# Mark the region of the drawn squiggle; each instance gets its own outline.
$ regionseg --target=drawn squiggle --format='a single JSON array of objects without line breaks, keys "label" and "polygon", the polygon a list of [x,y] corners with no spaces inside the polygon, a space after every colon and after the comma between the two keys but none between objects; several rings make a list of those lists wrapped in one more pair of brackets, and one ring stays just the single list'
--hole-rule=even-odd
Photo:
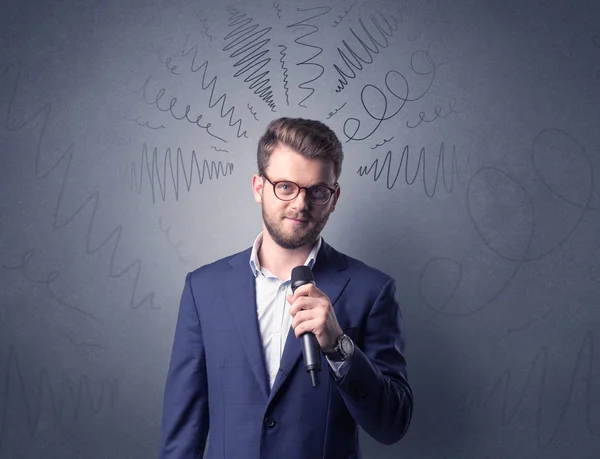
[{"label": "drawn squiggle", "polygon": [[174,248],[176,253],[179,260],[185,263],[189,262],[181,254],[179,250],[182,245],[181,241],[175,243],[171,240],[170,233],[172,226],[170,225],[165,229],[163,228],[162,221],[162,217],[159,217],[158,223],[160,231],[164,233],[169,244]]},{"label": "drawn squiggle", "polygon": [[153,130],[156,130],[166,128],[162,125],[161,125],[157,127],[151,126],[147,120],[145,123],[143,123],[139,121],[139,116],[134,119],[128,119],[128,121],[130,121],[134,122],[139,126],[143,127],[147,127]]},{"label": "drawn squiggle", "polygon": [[339,107],[335,109],[334,110],[333,112],[329,112],[329,113],[326,119],[330,119],[332,117],[348,103],[346,102]]},{"label": "drawn squiggle", "polygon": [[348,78],[352,79],[356,78],[357,74],[353,69],[359,70],[363,70],[363,66],[361,62],[365,64],[372,64],[374,61],[373,54],[380,54],[380,48],[385,50],[389,45],[388,37],[392,37],[402,20],[398,20],[393,16],[390,17],[393,23],[392,26],[384,14],[378,13],[387,25],[388,31],[384,30],[379,23],[375,15],[371,14],[370,19],[382,36],[384,42],[380,43],[374,38],[363,22],[362,18],[358,19],[360,25],[364,32],[368,37],[373,47],[369,47],[356,33],[352,27],[350,31],[362,46],[368,57],[363,58],[352,48],[348,44],[344,39],[342,43],[350,55],[354,58],[354,63],[339,46],[337,50],[350,73],[347,73],[336,64],[332,65],[340,76],[335,91],[339,93],[348,85]]},{"label": "drawn squiggle", "polygon": [[374,145],[376,146],[371,147],[371,149],[375,149],[379,147],[384,145],[384,144],[389,142],[394,139],[395,136],[392,136],[392,137],[388,139],[383,139],[385,140],[382,143]]},{"label": "drawn squiggle", "polygon": [[211,42],[213,38],[208,32],[209,28],[206,26],[205,22],[206,22],[208,18],[200,18],[200,12],[197,13],[197,18],[199,19],[203,26],[205,34],[209,39]]},{"label": "drawn squiggle", "polygon": [[41,285],[45,285],[48,293],[58,304],[70,310],[102,324],[103,322],[100,318],[88,311],[78,306],[69,303],[63,300],[56,294],[52,288],[53,283],[60,278],[61,273],[56,270],[52,271],[44,278],[39,278],[31,274],[30,264],[36,253],[36,249],[28,249],[21,256],[20,264],[0,264],[0,267],[7,270],[15,271],[19,271],[25,279],[34,284]]},{"label": "drawn squiggle", "polygon": [[261,39],[271,31],[273,27],[267,27],[257,31],[258,24],[249,25],[254,20],[234,7],[229,6],[225,9],[230,14],[228,27],[236,27],[224,37],[224,41],[231,41],[222,49],[225,51],[234,50],[228,57],[233,58],[241,57],[234,64],[235,68],[242,66],[233,76],[238,77],[248,72],[252,72],[243,81],[247,83],[252,82],[248,87],[275,112],[276,108],[268,76],[270,72],[269,70],[259,73],[271,61],[271,57],[262,58],[269,53],[270,48],[260,50],[269,43],[270,38]]},{"label": "drawn squiggle", "polygon": [[288,91],[289,93],[288,84],[288,69],[285,65],[285,63],[284,59],[286,56],[285,50],[288,48],[284,45],[278,45],[278,47],[283,49],[280,52],[281,58],[280,56],[281,67],[283,71],[284,77],[283,82],[284,80],[284,86],[286,101],[286,103],[289,107],[289,98]]},{"label": "drawn squiggle", "polygon": [[[516,385],[513,381],[513,372],[510,368],[503,372],[488,391],[478,388],[471,394],[463,395],[459,401],[459,411],[466,414],[476,410],[487,410],[489,404],[499,399],[501,407],[501,422],[503,427],[510,425],[524,403],[530,399],[526,397],[527,392],[537,395],[537,403],[535,417],[536,436],[538,445],[542,447],[548,447],[556,440],[560,427],[565,423],[567,413],[575,395],[575,384],[580,372],[585,372],[585,388],[584,393],[586,399],[580,412],[584,415],[588,432],[594,436],[599,436],[600,432],[595,431],[592,420],[592,408],[594,404],[591,398],[592,383],[596,380],[594,376],[594,365],[598,363],[594,357],[594,347],[595,335],[593,331],[588,331],[585,336],[578,351],[569,383],[568,395],[562,403],[553,396],[552,402],[548,404],[544,396],[548,391],[549,379],[547,375],[549,366],[548,357],[548,349],[545,345],[539,349],[532,362],[527,373],[526,380],[521,393],[517,393]],[[550,426],[549,433],[545,441],[542,436],[545,409],[545,407],[552,406],[550,411],[554,411],[556,406],[560,406],[560,415],[554,426]],[[538,376],[539,380],[535,381],[533,376]],[[510,399],[516,399],[511,406]],[[511,391],[516,393],[511,397]]]},{"label": "drawn squiggle", "polygon": [[511,333],[523,331],[524,330],[534,323],[539,321],[545,318],[553,311],[549,309],[543,314],[537,317],[533,317],[529,316],[527,322],[523,325],[516,327],[507,328],[507,330],[503,337],[504,338],[508,337]]},{"label": "drawn squiggle", "polygon": [[4,377],[4,391],[0,406],[0,451],[3,445],[2,440],[8,425],[8,407],[10,401],[20,397],[22,404],[21,410],[27,415],[27,425],[30,435],[36,435],[44,408],[49,406],[55,425],[59,425],[69,414],[74,419],[78,419],[82,413],[87,412],[97,414],[115,408],[118,400],[120,382],[116,379],[102,378],[99,382],[99,391],[93,391],[89,376],[83,375],[76,381],[63,374],[58,385],[52,384],[49,369],[45,367],[41,369],[37,378],[35,395],[31,397],[30,384],[26,385],[15,347],[10,345]]},{"label": "drawn squiggle", "polygon": [[180,184],[180,172],[182,173],[187,191],[190,191],[193,181],[194,170],[196,170],[199,184],[203,183],[207,174],[209,180],[218,179],[222,176],[230,175],[233,171],[234,165],[228,162],[203,160],[201,166],[194,150],[191,155],[189,171],[189,177],[183,162],[183,155],[181,149],[177,147],[176,160],[176,166],[173,165],[170,147],[166,149],[164,156],[162,176],[158,168],[158,149],[154,147],[150,164],[148,157],[148,148],[145,142],[142,149],[138,174],[136,164],[132,162],[130,166],[124,167],[123,178],[130,190],[134,188],[140,195],[142,191],[143,179],[147,173],[152,193],[152,203],[156,202],[155,180],[158,186],[163,203],[166,198],[167,169],[169,170],[175,194],[175,199],[179,200]]},{"label": "drawn squiggle", "polygon": [[331,7],[316,7],[307,9],[297,8],[298,11],[325,10],[321,12],[295,23],[288,25],[287,28],[298,27],[307,27],[313,30],[293,40],[297,43],[297,44],[311,48],[315,48],[319,50],[316,54],[305,60],[296,64],[297,66],[302,65],[308,65],[315,66],[320,68],[320,72],[317,76],[298,85],[298,88],[310,91],[310,94],[300,101],[298,105],[307,109],[307,106],[302,103],[314,94],[315,88],[305,86],[317,80],[324,74],[324,67],[318,63],[310,62],[323,52],[323,47],[313,45],[308,43],[302,42],[300,40],[313,34],[320,30],[318,26],[307,22],[311,20],[331,12]]},{"label": "drawn squiggle", "polygon": [[186,48],[188,43],[189,35],[188,33],[184,46],[183,45],[181,56],[185,58],[188,54],[193,53],[192,59],[190,65],[190,70],[194,73],[203,69],[201,80],[201,87],[204,92],[209,88],[211,88],[208,105],[211,109],[221,102],[220,113],[220,117],[225,119],[229,114],[228,124],[230,127],[237,126],[237,132],[236,136],[239,138],[243,137],[248,138],[246,131],[240,132],[242,128],[242,121],[240,117],[233,123],[233,118],[236,107],[232,105],[226,112],[225,109],[225,105],[227,97],[226,93],[222,94],[217,100],[213,102],[214,93],[218,77],[214,76],[207,85],[205,83],[207,70],[208,68],[208,60],[205,60],[202,64],[195,66],[198,50],[197,45],[193,45],[190,49],[186,50]]},{"label": "drawn squiggle", "polygon": [[273,2],[273,6],[277,11],[278,19],[281,19],[281,11],[282,11],[280,7],[279,2],[275,1]]},{"label": "drawn squiggle", "polygon": [[218,152],[225,152],[229,153],[229,151],[225,149],[220,149],[214,146],[211,146],[211,148]]},{"label": "drawn squiggle", "polygon": [[50,117],[52,105],[48,102],[19,124],[14,122],[15,116],[13,112],[20,82],[22,68],[21,63],[17,62],[7,67],[0,75],[0,89],[9,76],[10,71],[16,68],[16,74],[10,95],[4,123],[8,131],[17,132],[40,118],[41,122],[40,134],[37,141],[34,165],[34,176],[38,179],[45,179],[64,163],[64,172],[57,202],[54,210],[52,225],[53,229],[63,229],[81,213],[89,214],[91,205],[91,215],[87,229],[85,249],[87,255],[92,255],[97,253],[114,238],[109,265],[109,277],[118,279],[133,270],[134,278],[132,292],[129,303],[129,308],[136,309],[149,302],[151,309],[160,309],[154,305],[155,291],[150,292],[143,298],[136,302],[137,291],[142,269],[142,261],[137,259],[119,271],[115,268],[117,256],[120,254],[122,225],[116,226],[108,236],[100,243],[95,246],[92,243],[92,232],[94,232],[95,222],[100,202],[100,192],[96,191],[89,194],[74,212],[63,221],[59,221],[58,215],[62,213],[63,201],[72,161],[74,156],[75,145],[71,143],[45,173],[40,172],[40,165],[43,154],[42,147]]},{"label": "drawn squiggle", "polygon": [[257,112],[252,110],[254,109],[253,108],[248,102],[247,106],[251,114],[253,115],[254,119],[258,121],[259,120],[257,116]]},{"label": "drawn squiggle", "polygon": [[456,147],[453,145],[452,154],[452,163],[449,181],[450,185],[448,186],[447,181],[445,163],[445,149],[443,141],[440,148],[433,190],[430,192],[427,187],[425,164],[426,154],[425,146],[421,148],[419,159],[414,176],[410,180],[408,174],[409,146],[405,146],[394,177],[392,179],[392,150],[388,151],[380,168],[379,165],[379,159],[375,159],[371,166],[359,167],[357,174],[361,176],[372,174],[374,181],[377,181],[385,170],[387,173],[387,178],[386,185],[388,189],[392,189],[396,183],[404,162],[407,161],[404,168],[406,185],[412,185],[421,171],[423,187],[426,194],[430,198],[435,195],[440,175],[447,193],[451,193],[453,190],[455,177],[459,181],[456,152]]}]

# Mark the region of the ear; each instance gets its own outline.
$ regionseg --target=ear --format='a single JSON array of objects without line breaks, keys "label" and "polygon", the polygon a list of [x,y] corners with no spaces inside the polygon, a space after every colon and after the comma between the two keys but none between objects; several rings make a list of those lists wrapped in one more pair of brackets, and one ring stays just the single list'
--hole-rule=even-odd
[{"label": "ear", "polygon": [[260,204],[262,201],[262,195],[264,183],[264,179],[260,176],[256,174],[254,174],[252,178],[252,188],[255,202]]},{"label": "ear", "polygon": [[340,195],[340,187],[339,184],[335,192],[332,197],[332,201],[330,213],[334,211]]}]

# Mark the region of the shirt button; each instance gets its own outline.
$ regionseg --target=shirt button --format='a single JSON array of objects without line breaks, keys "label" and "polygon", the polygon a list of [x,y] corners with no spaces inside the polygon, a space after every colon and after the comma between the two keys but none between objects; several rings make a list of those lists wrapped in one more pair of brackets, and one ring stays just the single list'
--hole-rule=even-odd
[{"label": "shirt button", "polygon": [[275,424],[275,420],[273,418],[269,417],[268,417],[266,418],[265,418],[264,422],[267,427],[273,427]]}]

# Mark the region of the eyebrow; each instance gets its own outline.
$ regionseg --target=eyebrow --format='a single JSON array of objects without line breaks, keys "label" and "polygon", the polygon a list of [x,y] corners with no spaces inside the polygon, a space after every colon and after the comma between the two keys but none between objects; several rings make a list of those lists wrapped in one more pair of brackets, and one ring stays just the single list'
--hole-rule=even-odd
[{"label": "eyebrow", "polygon": [[[314,183],[310,185],[306,186],[308,187],[317,186],[323,186],[331,188],[334,186],[328,184],[327,182],[321,181],[320,182]],[[298,183],[293,181],[289,179],[284,179],[280,180],[272,180],[275,182],[286,182],[284,181],[295,183],[299,185]]]}]

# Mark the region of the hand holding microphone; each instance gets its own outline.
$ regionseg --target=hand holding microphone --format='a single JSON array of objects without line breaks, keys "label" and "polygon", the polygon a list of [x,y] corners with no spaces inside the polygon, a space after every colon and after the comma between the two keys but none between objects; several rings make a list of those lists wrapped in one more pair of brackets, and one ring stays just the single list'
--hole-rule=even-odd
[{"label": "hand holding microphone", "polygon": [[312,272],[309,267],[303,265],[294,268],[291,275],[292,295],[288,295],[288,301],[291,305],[290,312],[293,318],[292,324],[296,337],[302,339],[302,348],[306,370],[311,376],[312,386],[316,387],[315,371],[321,371],[321,360],[320,351],[331,352],[336,345],[338,337],[344,333],[338,323],[329,298],[320,290],[316,286]]}]

